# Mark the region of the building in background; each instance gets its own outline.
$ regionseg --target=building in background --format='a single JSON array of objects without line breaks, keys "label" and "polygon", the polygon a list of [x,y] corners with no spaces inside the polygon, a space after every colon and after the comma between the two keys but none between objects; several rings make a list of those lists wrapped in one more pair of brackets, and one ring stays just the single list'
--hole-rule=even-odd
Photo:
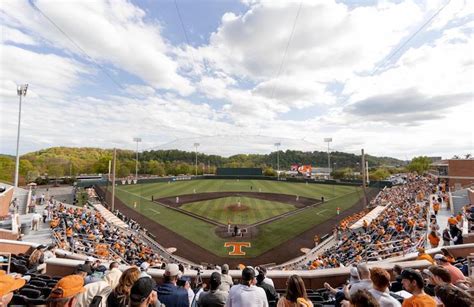
[{"label": "building in background", "polygon": [[446,181],[451,189],[452,190],[460,190],[458,189],[474,186],[474,159],[451,159],[447,160],[442,160],[432,163],[431,168],[431,174],[435,176],[440,180]]}]

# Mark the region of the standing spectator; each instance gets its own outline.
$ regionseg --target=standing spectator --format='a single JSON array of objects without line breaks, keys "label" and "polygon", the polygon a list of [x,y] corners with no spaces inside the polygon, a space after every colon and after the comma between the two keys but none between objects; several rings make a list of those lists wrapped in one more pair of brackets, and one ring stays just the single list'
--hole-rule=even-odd
[{"label": "standing spectator", "polygon": [[31,228],[33,230],[38,231],[38,229],[39,223],[41,219],[41,215],[35,211],[32,217]]},{"label": "standing spectator", "polygon": [[200,295],[198,303],[200,307],[224,307],[228,296],[228,292],[221,291],[219,287],[221,284],[221,274],[217,272],[213,272],[210,277],[210,289],[208,292],[204,292]]},{"label": "standing spectator", "polygon": [[424,287],[424,281],[422,275],[418,272],[412,269],[406,269],[402,271],[402,282],[404,289],[412,294],[411,298],[406,298],[403,302],[402,307],[416,307],[420,306],[431,307],[436,307],[436,301],[430,296],[425,293],[423,289]]},{"label": "standing spectator", "polygon": [[437,232],[435,230],[431,230],[428,236],[428,239],[430,243],[432,249],[438,247],[440,241],[440,237],[439,237]]},{"label": "standing spectator", "polygon": [[221,283],[219,287],[219,290],[223,291],[228,293],[233,284],[233,282],[232,278],[229,274],[229,268],[228,264],[223,264],[222,267]]},{"label": "standing spectator", "polygon": [[49,307],[75,306],[77,301],[76,295],[85,291],[84,286],[84,280],[81,276],[77,275],[68,275],[59,280],[55,287],[52,290],[47,300]]},{"label": "standing spectator", "polygon": [[267,283],[265,283],[265,276],[261,271],[257,277],[257,283],[256,285],[264,290],[266,294],[269,307],[275,307],[277,303],[279,297],[274,287]]},{"label": "standing spectator", "polygon": [[388,288],[390,284],[390,274],[385,270],[381,268],[374,268],[370,271],[371,273],[371,278],[373,285],[373,289],[368,290],[374,297],[380,305],[382,307],[399,307],[402,305],[398,301],[389,294]]},{"label": "standing spectator", "polygon": [[263,274],[264,278],[263,282],[273,287],[274,289],[274,283],[272,279],[266,276],[267,274],[267,269],[264,267],[257,267],[257,271],[262,274]]},{"label": "standing spectator", "polygon": [[131,267],[124,271],[120,278],[117,286],[113,290],[107,299],[107,305],[110,306],[125,307],[129,305],[129,299],[130,291],[135,282],[139,279],[140,273],[139,268],[135,267]]},{"label": "standing spectator", "polygon": [[443,246],[450,246],[450,243],[452,239],[448,228],[445,228],[443,231],[442,235],[443,241]]},{"label": "standing spectator", "polygon": [[278,307],[282,307],[301,306],[297,304],[300,304],[303,306],[314,306],[309,299],[308,299],[305,286],[303,281],[301,277],[297,275],[293,275],[289,277],[287,283],[287,287],[285,295],[280,298],[277,304]]},{"label": "standing spectator", "polygon": [[48,219],[49,211],[47,207],[46,206],[43,210],[42,215],[43,219],[43,223],[46,223],[47,217]]},{"label": "standing spectator", "polygon": [[227,307],[268,307],[268,304],[265,292],[262,288],[255,286],[256,282],[255,275],[255,270],[250,267],[245,267],[242,272],[242,283],[238,285],[233,286],[230,290],[228,298],[226,304]]},{"label": "standing spectator", "polygon": [[440,206],[439,202],[436,202],[436,200],[433,204],[433,210],[435,214],[436,215],[437,215],[439,210],[440,210]]},{"label": "standing spectator", "polygon": [[463,244],[463,237],[462,230],[455,224],[450,227],[450,233],[453,239],[452,239],[455,245],[458,245]]},{"label": "standing spectator", "polygon": [[168,307],[189,307],[188,291],[183,288],[179,288],[177,285],[178,276],[180,273],[179,268],[177,264],[168,264],[165,269],[165,272],[163,278],[164,282],[161,286],[157,287],[157,291],[160,301]]}]

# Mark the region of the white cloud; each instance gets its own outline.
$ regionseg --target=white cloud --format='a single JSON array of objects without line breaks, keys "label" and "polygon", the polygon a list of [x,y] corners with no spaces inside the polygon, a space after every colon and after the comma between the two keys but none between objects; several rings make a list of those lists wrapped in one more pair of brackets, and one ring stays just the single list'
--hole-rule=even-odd
[{"label": "white cloud", "polygon": [[[193,89],[189,81],[177,73],[178,66],[168,54],[170,48],[161,36],[159,23],[148,23],[144,21],[145,11],[124,0],[110,2],[106,1],[52,1],[42,0],[33,2],[82,49],[96,61],[102,63],[111,63],[115,66],[139,77],[153,87],[162,89],[173,90],[185,95],[192,93]],[[55,28],[37,11],[26,1],[4,1],[1,9],[2,19],[11,26],[25,28],[41,37],[55,47],[60,47],[81,57],[85,55],[67,38]]]},{"label": "white cloud", "polygon": [[34,38],[16,29],[5,26],[2,26],[1,33],[1,43],[13,43],[29,45],[36,45],[37,43]]}]

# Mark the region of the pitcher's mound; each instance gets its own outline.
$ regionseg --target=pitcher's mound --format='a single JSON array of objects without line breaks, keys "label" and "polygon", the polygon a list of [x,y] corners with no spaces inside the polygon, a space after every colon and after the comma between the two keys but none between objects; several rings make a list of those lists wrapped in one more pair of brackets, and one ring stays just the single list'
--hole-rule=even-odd
[{"label": "pitcher's mound", "polygon": [[249,207],[243,204],[240,204],[240,205],[236,203],[237,204],[232,204],[227,207],[227,211],[228,210],[232,212],[237,212],[246,211],[250,209]]}]

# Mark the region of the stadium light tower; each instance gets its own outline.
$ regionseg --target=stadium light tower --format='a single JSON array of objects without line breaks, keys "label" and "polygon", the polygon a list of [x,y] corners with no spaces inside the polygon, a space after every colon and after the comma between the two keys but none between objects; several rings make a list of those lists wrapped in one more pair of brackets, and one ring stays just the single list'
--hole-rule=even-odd
[{"label": "stadium light tower", "polygon": [[136,178],[136,183],[138,183],[138,146],[140,141],[141,143],[142,139],[137,137],[136,137],[132,139],[134,140],[133,141],[137,143],[136,148],[136,173],[135,180]]},{"label": "stadium light tower", "polygon": [[200,143],[194,143],[195,151],[195,174],[197,177],[197,171],[198,173],[197,168],[197,150],[200,145]]},{"label": "stadium light tower", "polygon": [[330,143],[332,142],[332,138],[324,138],[324,142],[328,143],[328,170],[329,171],[331,170],[330,157]]},{"label": "stadium light tower", "polygon": [[19,97],[19,106],[18,127],[17,137],[16,156],[15,173],[14,186],[18,188],[19,172],[19,145],[20,135],[21,117],[22,97],[26,96],[28,85],[29,84],[22,84],[24,85],[19,85],[17,88],[17,94]]},{"label": "stadium light tower", "polygon": [[280,170],[279,157],[279,148],[281,145],[281,143],[280,142],[273,144],[276,146],[277,150],[277,179],[279,180],[280,175],[280,171],[279,168]]}]

